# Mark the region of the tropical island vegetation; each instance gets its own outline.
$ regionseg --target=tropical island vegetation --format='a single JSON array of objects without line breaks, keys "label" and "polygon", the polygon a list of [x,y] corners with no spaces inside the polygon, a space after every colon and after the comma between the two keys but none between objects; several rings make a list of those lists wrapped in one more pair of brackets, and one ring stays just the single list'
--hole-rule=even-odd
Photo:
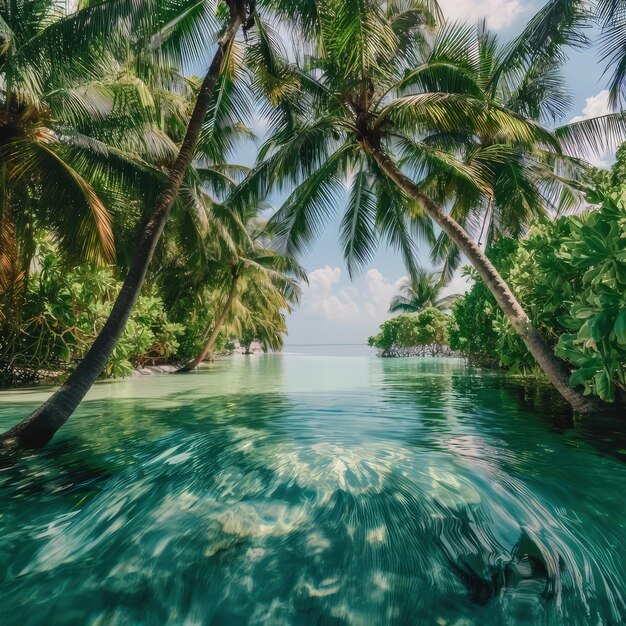
[{"label": "tropical island vegetation", "polygon": [[[492,18],[469,23],[447,19],[436,0],[0,0],[0,624],[34,624],[327,624],[579,626],[626,623],[626,472],[626,60],[626,0],[546,0],[526,24],[518,17],[535,4],[504,2],[518,18],[513,38],[494,32],[494,3],[479,4]],[[281,351],[292,312],[315,291],[318,270],[307,271],[307,252],[331,229],[351,280],[386,254],[395,255],[404,275],[393,285],[381,280],[388,319],[363,306],[369,324],[383,322],[368,342],[383,357],[430,357],[377,359],[366,345],[314,346],[311,352],[218,358],[231,352]],[[597,54],[608,107],[572,118],[572,56]],[[146,369],[169,374],[139,377]],[[346,324],[359,331],[349,310]]]},{"label": "tropical island vegetation", "polygon": [[432,356],[452,356],[453,354],[449,346],[449,318],[435,307],[426,307],[417,314],[402,314],[384,322],[380,327],[380,333],[368,338],[368,345],[376,348],[380,356],[385,357]]},{"label": "tropical island vegetation", "polygon": [[[270,349],[281,346],[286,314],[296,302],[305,273],[296,260],[338,206],[344,206],[339,238],[350,274],[369,262],[379,241],[399,250],[410,277],[406,292],[391,308],[410,307],[411,289],[421,281],[416,252],[417,241],[431,245],[433,258],[444,266],[438,277],[447,280],[465,259],[479,280],[472,292],[454,305],[456,323],[448,330],[451,347],[480,357],[472,316],[483,305],[482,328],[489,327],[490,357],[500,364],[539,371],[577,412],[604,411],[623,391],[623,311],[619,297],[622,265],[620,202],[584,158],[626,137],[626,122],[621,112],[554,127],[570,102],[561,74],[568,47],[585,46],[584,27],[592,15],[584,3],[548,2],[513,42],[503,43],[483,25],[447,24],[437,5],[414,2],[293,2],[283,0],[192,3],[184,0],[79,2],[69,7],[50,0],[7,4],[2,13],[0,70],[4,86],[0,130],[2,165],[0,371],[4,385],[52,376],[65,381],[53,397],[3,437],[5,444],[44,445],[68,419],[98,376],[124,375],[141,363],[176,360],[191,370],[230,338],[254,338]],[[521,283],[530,271],[554,287],[548,259],[526,258],[542,228],[547,238],[563,237],[554,264],[580,253],[589,227],[614,240],[606,255],[570,260],[568,287],[581,286],[546,317]],[[252,139],[251,120],[259,113],[269,121],[253,168],[228,163],[237,143]],[[201,58],[206,41],[217,41],[206,75],[197,79],[186,68]],[[604,208],[590,215],[551,222],[553,216],[582,208],[592,194]],[[618,102],[624,81],[618,57],[613,57],[612,101]],[[287,190],[286,200],[267,220],[266,198],[277,189]],[[616,4],[597,13],[609,32]],[[283,42],[275,27],[280,23],[298,38]],[[429,305],[438,305],[433,284]],[[616,285],[605,284],[605,269]],[[293,43],[306,42],[306,54]],[[434,280],[422,274],[423,287]]]},{"label": "tropical island vegetation", "polygon": [[[574,215],[536,220],[522,237],[498,236],[491,241],[487,254],[497,270],[515,292],[533,324],[540,331],[556,354],[569,365],[571,386],[583,386],[586,394],[623,405],[626,400],[626,190],[623,174],[626,164],[626,146],[617,151],[616,161],[609,171],[591,172],[587,192],[588,209]],[[421,277],[423,281],[403,287],[403,293],[393,298],[389,311],[410,311],[412,315],[404,314],[383,323],[380,334],[369,339],[369,343],[379,349],[381,356],[463,355],[482,365],[505,368],[508,374],[543,379],[543,373],[476,271],[469,266],[466,271],[475,281],[470,290],[462,296],[453,295],[441,300],[441,305],[451,313],[446,316],[431,307],[431,300],[444,288],[444,282],[433,275]]]}]

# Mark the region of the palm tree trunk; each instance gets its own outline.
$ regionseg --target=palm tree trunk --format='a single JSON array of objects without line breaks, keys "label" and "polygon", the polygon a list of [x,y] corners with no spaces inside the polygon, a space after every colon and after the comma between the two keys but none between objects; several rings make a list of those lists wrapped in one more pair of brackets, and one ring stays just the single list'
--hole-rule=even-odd
[{"label": "palm tree trunk", "polygon": [[107,321],[88,352],[64,384],[42,405],[28,417],[0,437],[0,445],[19,445],[25,447],[40,447],[46,444],[69,418],[102,372],[124,329],[129,316],[140,293],[147,270],[173,204],[182,184],[184,176],[192,161],[197,143],[223,63],[243,21],[242,13],[231,9],[231,16],[228,26],[220,39],[209,69],[202,83],[179,154],[170,172],[168,181],[137,246],[127,275]]},{"label": "palm tree trunk", "polygon": [[442,229],[468,258],[480,275],[514,328],[549,380],[576,412],[583,413],[606,412],[609,406],[594,398],[584,396],[568,385],[569,373],[563,362],[556,357],[540,333],[535,329],[526,313],[511,290],[482,250],[456,221],[448,215],[416,185],[400,171],[398,167],[380,150],[368,144],[367,148],[385,173],[403,190],[406,195],[420,203],[426,212]]},{"label": "palm tree trunk", "polygon": [[478,240],[478,244],[482,250],[486,250],[489,242],[489,237],[493,215],[493,198],[490,198],[488,202],[483,223],[480,234]]},{"label": "palm tree trunk", "polygon": [[228,314],[231,308],[236,295],[237,287],[238,275],[234,272],[231,283],[231,287],[227,299],[219,317],[216,322],[213,331],[199,354],[192,360],[179,369],[178,372],[190,371],[196,368],[211,353],[212,349],[225,322]]}]

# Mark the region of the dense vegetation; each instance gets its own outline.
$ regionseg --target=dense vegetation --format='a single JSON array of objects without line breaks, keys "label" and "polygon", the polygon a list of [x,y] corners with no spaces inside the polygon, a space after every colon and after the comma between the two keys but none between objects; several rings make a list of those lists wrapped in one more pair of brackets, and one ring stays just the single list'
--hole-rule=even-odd
[{"label": "dense vegetation", "polygon": [[[610,171],[596,171],[590,174],[587,191],[588,208],[578,214],[537,222],[522,238],[501,237],[489,247],[488,256],[517,295],[533,323],[540,331],[556,354],[568,364],[571,386],[581,386],[586,394],[594,394],[607,401],[624,400],[626,396],[626,187],[623,180],[626,167],[626,145],[617,151],[616,160]],[[474,270],[467,268],[467,272],[475,281],[471,289],[451,305],[452,315],[447,318],[445,338],[451,349],[483,365],[505,368],[510,376],[542,377],[543,373],[484,283]],[[379,349],[382,356],[428,354],[423,348],[425,342],[418,332],[421,315],[402,315],[382,324],[380,335],[370,338],[369,343]],[[420,311],[418,294],[427,292],[428,282],[421,281],[413,290],[412,305],[408,310]]]},{"label": "dense vegetation", "polygon": [[[224,310],[223,288],[219,281],[219,272],[216,266],[216,279],[207,287],[200,287],[172,300],[172,287],[153,279],[145,287],[103,372],[104,377],[130,376],[135,368],[166,363],[184,363],[203,353],[203,360],[238,338],[248,351],[252,342],[257,342],[265,349],[280,349],[286,328],[285,314],[298,296],[298,285],[275,268],[264,284],[261,280],[266,275],[265,268],[255,268],[257,281],[243,284],[242,294]],[[37,243],[33,258],[36,269],[28,278],[17,301],[0,300],[6,310],[15,310],[15,316],[4,320],[0,345],[0,387],[42,380],[62,380],[90,348],[110,313],[111,304],[122,285],[114,267],[87,263],[69,266],[55,245],[45,238]],[[213,337],[208,351],[202,353],[209,335]],[[218,325],[214,311],[225,313]],[[266,258],[272,258],[270,251],[265,249]]]},{"label": "dense vegetation", "polygon": [[448,333],[449,317],[434,307],[426,307],[416,315],[408,314],[402,314],[384,322],[380,327],[380,332],[368,339],[368,345],[377,348],[381,357],[430,356],[450,356],[451,354],[448,344]]},{"label": "dense vegetation", "polygon": [[[120,287],[120,282],[109,268],[98,267],[93,264],[83,264],[69,269],[60,263],[58,249],[44,241],[40,245],[36,253],[38,270],[30,276],[23,298],[20,302],[21,312],[20,321],[4,331],[0,364],[0,384],[7,385],[19,382],[32,382],[40,379],[60,377],[82,357],[94,341],[109,313],[112,299]],[[186,327],[170,321],[161,298],[147,289],[139,299],[123,334],[107,364],[104,375],[113,377],[129,375],[134,367],[162,362],[176,356],[180,346],[178,340]]]},{"label": "dense vegetation", "polygon": [[[490,249],[490,258],[516,292],[533,322],[572,371],[569,384],[583,386],[587,394],[593,393],[610,402],[626,391],[626,209],[620,192],[603,197],[601,207],[574,216],[564,217],[532,227],[522,240],[502,239]],[[465,296],[454,304],[454,320],[450,333],[450,346],[483,362],[506,367],[511,374],[542,375],[540,371],[481,281],[478,277],[477,282]]]},{"label": "dense vegetation", "polygon": [[[595,192],[590,192],[590,198],[603,203],[574,216],[563,217],[532,226],[522,239],[501,238],[489,248],[489,257],[516,293],[530,317],[557,355],[566,362],[571,373],[570,384],[584,388],[584,394],[594,394],[609,402],[626,398],[626,198],[622,185],[612,186],[623,166],[626,149],[622,147],[612,173],[596,175]],[[428,344],[446,344],[454,351],[482,365],[505,368],[511,376],[542,377],[542,372],[479,276],[468,268],[475,282],[471,289],[452,304],[452,314],[447,316],[433,308],[427,308],[415,315],[401,315],[381,324],[381,333],[369,339],[369,344],[378,348],[381,356],[446,355],[445,349],[429,350]]]},{"label": "dense vegetation", "polygon": [[[214,8],[187,2],[159,2],[153,16],[142,3],[130,8],[108,1],[99,6],[77,5],[77,12],[50,1],[20,2],[1,8],[0,33],[3,42],[0,69],[5,85],[0,122],[2,165],[0,228],[0,386],[45,379],[63,379],[84,358],[103,329],[132,262],[138,229],[146,227],[147,214],[174,163],[199,86],[199,79],[179,73],[181,54],[193,54],[196,36],[216,32]],[[229,307],[220,321],[233,255],[250,240],[245,221],[253,218],[262,205],[247,206],[245,216],[231,210],[222,202],[247,169],[227,162],[227,156],[250,132],[243,123],[249,103],[236,92],[233,81],[238,69],[231,64],[216,86],[219,95],[204,118],[192,162],[173,201],[172,214],[143,289],[101,372],[105,376],[126,376],[137,366],[167,361],[187,362],[201,353],[211,333],[210,352],[219,351],[226,341],[252,332],[265,348],[280,347],[286,327],[284,316],[298,296],[298,287],[283,271],[305,275],[294,261],[259,268],[252,288],[243,289],[234,311]],[[274,255],[270,239],[259,222],[257,237],[265,237],[257,257]],[[231,119],[225,105],[236,98],[241,119]],[[160,36],[159,57],[149,53],[148,40]],[[272,291],[272,298],[258,297],[264,286]],[[135,46],[129,48],[127,38],[132,32]]]},{"label": "dense vegetation", "polygon": [[[590,413],[599,407],[575,388],[579,382],[609,402],[621,386],[621,357],[602,347],[599,361],[593,345],[612,321],[615,335],[623,321],[616,304],[607,305],[602,270],[611,270],[612,257],[591,256],[580,281],[580,308],[562,312],[583,324],[569,322],[555,354],[556,337],[516,284],[525,259],[505,260],[525,250],[517,241],[534,224],[552,238],[551,214],[579,207],[589,166],[581,159],[626,135],[626,120],[620,112],[556,127],[571,103],[561,72],[568,46],[585,46],[584,29],[591,13],[585,3],[550,0],[513,43],[503,43],[483,25],[447,25],[436,2],[359,0],[227,0],[206,3],[193,0],[148,0],[63,3],[52,0],[18,0],[0,5],[0,157],[0,371],[5,384],[51,375],[68,378],[49,400],[3,438],[8,441],[42,446],[69,417],[99,375],[126,375],[135,364],[174,358],[192,369],[228,338],[239,337],[244,347],[254,338],[269,348],[280,348],[286,330],[285,315],[298,300],[298,282],[306,278],[296,259],[340,204],[344,204],[339,236],[350,274],[369,263],[379,241],[399,250],[411,278],[394,306],[410,310],[448,305],[436,295],[465,255],[498,308],[490,332],[516,346],[524,358],[499,352],[501,363],[537,366],[574,409]],[[241,141],[250,141],[252,112],[261,112],[267,127],[252,170],[229,162]],[[444,265],[437,278],[421,275],[415,258],[418,240]],[[266,226],[258,219],[266,197],[278,188],[287,197]],[[607,199],[602,218],[588,217],[579,230],[595,229],[605,237],[612,206]],[[616,99],[624,83],[617,49],[609,62],[617,68],[611,88]],[[617,9],[609,0],[596,7],[606,29]],[[287,50],[277,34],[286,27],[303,49]],[[185,76],[188,67],[207,67],[204,77]],[[462,322],[452,340],[462,342]]]}]

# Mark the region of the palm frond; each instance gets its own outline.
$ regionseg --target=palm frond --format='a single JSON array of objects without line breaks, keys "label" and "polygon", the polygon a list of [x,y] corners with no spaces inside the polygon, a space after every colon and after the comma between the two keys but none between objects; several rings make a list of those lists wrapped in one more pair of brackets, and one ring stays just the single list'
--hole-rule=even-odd
[{"label": "palm frond", "polygon": [[[56,233],[64,248],[72,255],[85,259],[93,259],[103,262],[112,262],[115,256],[115,250],[111,216],[98,197],[90,184],[55,151],[55,145],[50,143],[21,141],[19,145],[14,146],[13,155],[20,167],[13,169],[13,177],[16,185],[28,179],[31,184],[35,181],[45,189],[49,207],[47,218],[49,225]],[[55,207],[64,204],[71,206],[72,211],[55,212]]]},{"label": "palm frond", "polygon": [[357,269],[367,264],[373,257],[376,247],[376,221],[377,203],[375,191],[372,184],[371,176],[364,158],[362,156],[358,170],[353,176],[347,202],[347,206],[340,227],[340,239],[349,274],[351,278]]},{"label": "palm frond", "polygon": [[297,186],[270,221],[276,226],[276,239],[279,250],[285,250],[287,254],[295,255],[305,249],[319,236],[323,225],[336,211],[345,189],[342,175],[346,165],[347,150],[343,149],[336,152],[307,179]]},{"label": "palm frond", "polygon": [[581,156],[585,158],[601,155],[616,149],[620,144],[626,140],[626,112],[618,112],[569,123],[556,129],[555,134],[567,152],[574,156]]}]

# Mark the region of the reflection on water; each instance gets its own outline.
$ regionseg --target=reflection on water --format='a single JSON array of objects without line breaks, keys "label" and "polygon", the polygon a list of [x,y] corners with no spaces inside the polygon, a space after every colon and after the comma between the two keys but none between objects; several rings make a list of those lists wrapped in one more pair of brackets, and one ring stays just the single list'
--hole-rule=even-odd
[{"label": "reflection on water", "polygon": [[[270,356],[221,360],[209,371],[183,376],[159,376],[98,385],[76,415],[47,449],[0,468],[0,624],[15,624],[424,624],[466,626],[482,624],[618,624],[626,620],[625,444],[617,426],[573,423],[562,406],[552,407],[545,394],[511,384],[493,372],[474,371],[453,360],[382,360],[374,357]],[[5,428],[46,396],[40,389],[0,394],[0,427]]]}]

